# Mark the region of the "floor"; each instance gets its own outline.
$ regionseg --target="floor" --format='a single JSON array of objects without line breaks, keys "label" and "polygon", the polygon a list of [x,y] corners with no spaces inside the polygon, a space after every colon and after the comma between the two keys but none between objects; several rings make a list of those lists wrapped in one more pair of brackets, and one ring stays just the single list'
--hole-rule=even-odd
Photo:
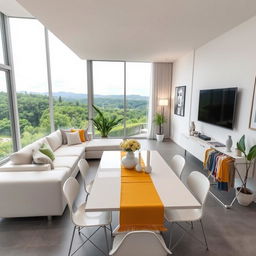
[{"label": "floor", "polygon": [[[218,255],[233,256],[249,256],[256,255],[256,204],[254,203],[249,207],[243,207],[235,203],[232,209],[227,210],[221,206],[209,194],[206,205],[205,214],[203,218],[204,223],[209,245],[209,251],[206,251],[204,247],[199,243],[195,241],[188,236],[185,237],[173,252],[174,255],[181,256],[199,256],[203,255],[212,256]],[[0,256],[60,256],[67,255],[69,245],[72,232],[72,226],[67,208],[62,217],[54,217],[52,221],[48,223],[47,218],[28,218],[0,219]],[[168,163],[174,154],[184,154],[184,150],[174,143],[170,141],[162,143],[157,143],[156,141],[140,140],[144,149],[148,148],[158,150]],[[191,171],[202,170],[200,162],[187,153],[186,160],[186,164],[182,179],[185,180],[187,176]],[[74,255],[95,256],[104,255],[96,249],[89,243],[80,250]],[[106,247],[103,229],[93,237],[93,241],[106,252]],[[173,241],[177,240],[182,233],[178,227],[173,226]],[[94,160],[89,162],[91,168],[96,172],[99,161]],[[194,234],[202,238],[199,224],[195,224]],[[118,220],[117,213],[113,213],[113,226],[117,226]],[[78,236],[75,237],[74,247],[78,246],[81,242],[82,238]],[[221,196],[227,201],[231,199],[232,193],[225,193]],[[81,188],[79,201],[84,199],[84,193]],[[168,233],[163,236],[168,242]],[[94,230],[86,230],[88,235]],[[79,175],[77,179],[81,182]]]}]

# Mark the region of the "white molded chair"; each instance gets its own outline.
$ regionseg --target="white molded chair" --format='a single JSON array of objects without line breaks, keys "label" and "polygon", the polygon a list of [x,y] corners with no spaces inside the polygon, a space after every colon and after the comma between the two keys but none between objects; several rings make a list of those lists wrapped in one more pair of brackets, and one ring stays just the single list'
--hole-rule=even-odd
[{"label": "white molded chair", "polygon": [[[204,211],[204,207],[208,192],[210,187],[210,183],[206,176],[205,176],[201,173],[197,171],[194,171],[188,176],[187,181],[187,185],[189,189],[196,199],[200,202],[202,208],[198,209],[194,209],[172,210],[165,210],[165,216],[166,220],[170,223],[175,223],[185,231],[191,235],[184,227],[178,224],[178,222],[189,222],[193,223],[194,221],[198,221],[200,222],[204,238],[206,248],[208,251],[208,246],[203,226],[202,219]],[[201,241],[194,237],[194,238],[202,243]],[[171,241],[171,235],[170,237],[170,243]],[[172,249],[175,247],[173,245]],[[193,229],[193,224],[192,227]],[[177,242],[176,245],[178,244]]]},{"label": "white molded chair", "polygon": [[181,178],[182,172],[185,165],[185,159],[180,155],[175,155],[171,160],[170,165],[171,169],[175,172],[178,177]]},{"label": "white molded chair", "polygon": [[[75,207],[74,203],[76,199],[79,192],[80,186],[76,179],[70,176],[66,181],[63,186],[63,192],[67,202],[70,212],[72,221],[74,225],[71,241],[68,254],[69,256],[71,253],[72,246],[75,233],[75,230],[78,230],[79,235],[83,235],[86,239],[81,246],[79,246],[77,250],[72,253],[72,256],[76,252],[88,241],[92,243],[96,248],[106,255],[106,253],[96,245],[90,239],[101,227],[104,228],[106,242],[108,251],[109,251],[108,239],[107,238],[106,226],[111,224],[112,219],[110,212],[86,212],[86,204],[84,203],[77,208]],[[80,231],[81,228],[86,227],[98,227],[89,237],[88,237]]]},{"label": "white molded chair", "polygon": [[115,256],[152,256],[167,256],[168,254],[172,254],[166,246],[164,241],[161,235],[157,233],[150,231],[134,231],[127,233],[121,233],[115,236],[113,243],[113,247],[109,254]]},{"label": "white molded chair", "polygon": [[82,160],[79,160],[78,165],[80,172],[82,176],[84,185],[84,189],[86,193],[86,197],[85,201],[87,201],[87,199],[91,191],[92,186],[94,181],[95,180],[91,178],[89,174],[89,166],[88,162],[84,159],[80,159]]}]

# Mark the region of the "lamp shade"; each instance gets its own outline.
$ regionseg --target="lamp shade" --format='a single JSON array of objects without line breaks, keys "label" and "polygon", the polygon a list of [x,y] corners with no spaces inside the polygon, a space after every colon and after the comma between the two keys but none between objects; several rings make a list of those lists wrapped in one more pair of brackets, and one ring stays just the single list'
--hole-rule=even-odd
[{"label": "lamp shade", "polygon": [[168,99],[159,99],[158,105],[161,106],[168,106]]}]

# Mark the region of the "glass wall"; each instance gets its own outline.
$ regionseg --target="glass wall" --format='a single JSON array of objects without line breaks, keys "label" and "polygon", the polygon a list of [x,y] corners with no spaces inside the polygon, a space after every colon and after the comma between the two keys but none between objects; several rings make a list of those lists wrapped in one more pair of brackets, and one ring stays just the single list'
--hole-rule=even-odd
[{"label": "glass wall", "polygon": [[[19,147],[19,138],[22,147],[50,133],[51,129],[50,120],[54,120],[54,128],[86,128],[88,124],[87,68],[86,61],[82,60],[57,38],[51,33],[46,31],[43,25],[34,19],[8,18],[10,27],[6,30],[0,31],[0,62],[1,66],[0,73],[0,161],[11,153],[15,149]],[[123,120],[110,132],[109,137],[124,137],[133,136],[142,137],[146,135],[147,129],[147,116],[150,86],[151,68],[151,63],[138,63],[118,61],[92,61],[92,72],[93,85],[91,98],[93,98],[94,105],[109,118],[115,117]],[[10,114],[14,116],[17,110],[21,138],[17,137],[17,141],[12,139],[12,129],[18,135],[16,122],[10,119]],[[52,90],[53,100],[53,115],[50,119],[49,100],[49,86]],[[7,53],[6,43],[11,42],[12,56]],[[5,16],[0,14],[0,28],[5,27],[3,20]],[[14,79],[17,91],[13,91],[10,82]],[[10,105],[9,98],[17,98],[17,107],[14,100]],[[100,136],[99,132],[95,130],[96,137]],[[47,47],[47,36],[49,41],[49,47]],[[7,64],[13,62],[13,67]],[[97,113],[94,109],[94,118]]]},{"label": "glass wall", "polygon": [[0,122],[0,161],[6,157],[12,152],[13,152],[13,145],[11,133],[11,123],[9,113],[9,106],[8,102],[7,85],[6,74],[4,71],[0,71]]},{"label": "glass wall", "polygon": [[127,62],[126,65],[126,98],[127,102],[126,127],[126,136],[136,136],[145,137],[147,134],[147,123],[149,103],[149,98],[151,82],[151,63]]},{"label": "glass wall", "polygon": [[18,106],[21,141],[22,147],[42,137],[50,132],[49,117],[49,109],[48,88],[46,59],[45,38],[43,25],[36,20],[30,19],[10,18],[10,26],[12,46],[15,78],[16,84],[17,102]]},{"label": "glass wall", "polygon": [[72,127],[77,128],[87,128],[88,124],[87,88],[87,77],[86,62],[77,57],[70,49],[51,33],[49,31],[49,38],[50,58],[51,66],[52,88],[53,93],[54,115],[54,119],[55,129],[62,128],[68,128]]},{"label": "glass wall", "polygon": [[[93,61],[93,94],[94,92],[93,99],[94,105],[100,109],[108,119],[114,117],[124,119],[124,62],[119,62]],[[114,127],[114,129],[110,132],[109,137],[124,137],[124,122],[122,121],[118,126]],[[96,137],[100,136],[99,131],[95,130],[95,135]],[[94,116],[96,116],[96,111],[94,111]]]},{"label": "glass wall", "polygon": [[[129,137],[134,136],[141,137],[145,137],[147,133],[147,122],[149,98],[151,79],[151,63],[123,62],[101,61],[93,61],[93,82],[94,104],[108,117],[115,116],[118,118],[124,118],[124,121],[122,122],[111,131],[109,135],[111,137]],[[99,137],[99,132],[95,129],[95,135]]]}]

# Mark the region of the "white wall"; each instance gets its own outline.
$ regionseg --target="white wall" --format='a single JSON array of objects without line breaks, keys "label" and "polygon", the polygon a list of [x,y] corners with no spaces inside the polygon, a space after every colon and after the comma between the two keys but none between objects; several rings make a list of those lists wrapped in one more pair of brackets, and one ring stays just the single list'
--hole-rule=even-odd
[{"label": "white wall", "polygon": [[[256,16],[242,24],[183,57],[174,62],[173,69],[172,98],[174,98],[175,87],[181,85],[187,85],[185,118],[173,114],[173,106],[172,104],[171,129],[171,138],[178,144],[182,146],[182,141],[179,136],[183,133],[188,134],[190,121],[195,121],[196,129],[215,139],[220,142],[225,143],[228,135],[232,136],[234,145],[244,133],[246,136],[247,146],[256,145],[256,131],[249,129],[249,123],[254,84],[256,73]],[[236,112],[236,121],[234,129],[230,130],[198,121],[198,112],[199,90],[209,88],[224,88],[226,87],[239,87],[239,93]],[[254,181],[249,186],[256,191],[256,171],[254,167]]]},{"label": "white wall", "polygon": [[[194,52],[191,52],[183,57],[176,61],[173,66],[172,89],[171,121],[170,128],[171,132],[170,137],[178,144],[182,143],[180,137],[182,133],[188,133],[190,118],[190,108],[192,88],[193,63],[194,56]],[[186,85],[186,96],[185,109],[185,113],[184,117],[176,115],[174,115],[174,104],[175,86],[182,86]]]},{"label": "white wall", "polygon": [[[183,85],[187,85],[186,102],[186,110],[185,117],[180,117],[173,114],[173,106],[172,109],[171,137],[176,143],[180,144],[179,137],[181,133],[188,133],[189,125],[189,120],[195,121],[197,130],[203,132],[221,142],[225,143],[227,135],[231,135],[233,139],[234,143],[245,133],[249,145],[256,144],[256,131],[248,129],[249,123],[251,105],[254,82],[256,74],[256,16],[219,37],[209,42],[205,45],[195,50],[194,63],[194,72],[193,87],[191,79],[193,71],[193,52],[190,53],[174,62],[173,71],[173,82],[172,97],[174,97],[174,91],[176,86]],[[223,88],[226,87],[239,87],[239,94],[236,115],[236,122],[234,130],[230,130],[200,122],[197,119],[198,112],[199,90],[207,88]]]}]

